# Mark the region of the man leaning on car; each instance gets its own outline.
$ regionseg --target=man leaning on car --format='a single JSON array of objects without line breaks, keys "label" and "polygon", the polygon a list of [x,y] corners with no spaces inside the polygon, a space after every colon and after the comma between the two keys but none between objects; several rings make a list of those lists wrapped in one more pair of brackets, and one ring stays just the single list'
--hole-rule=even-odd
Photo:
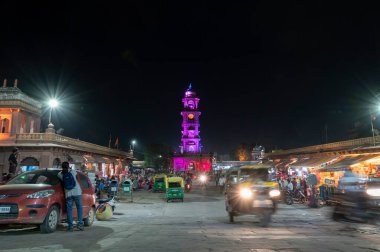
[{"label": "man leaning on car", "polygon": [[75,186],[73,189],[69,190],[65,188],[66,208],[67,212],[68,232],[72,232],[73,230],[73,215],[72,210],[73,212],[72,206],[74,200],[77,210],[77,215],[78,219],[77,224],[77,228],[82,231],[84,230],[83,214],[82,199],[82,191],[77,179],[76,178],[77,173],[74,168],[69,170],[69,163],[67,162],[63,162],[62,165],[62,171],[58,173],[58,175],[59,179],[63,180],[63,175],[66,173],[70,172],[73,176],[75,180]]}]

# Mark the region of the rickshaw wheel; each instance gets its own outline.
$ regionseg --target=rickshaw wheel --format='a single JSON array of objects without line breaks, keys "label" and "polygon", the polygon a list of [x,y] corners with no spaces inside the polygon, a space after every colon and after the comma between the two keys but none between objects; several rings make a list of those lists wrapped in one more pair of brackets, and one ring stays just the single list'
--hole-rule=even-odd
[{"label": "rickshaw wheel", "polygon": [[234,221],[234,216],[232,212],[228,212],[229,218],[229,222],[233,223]]}]

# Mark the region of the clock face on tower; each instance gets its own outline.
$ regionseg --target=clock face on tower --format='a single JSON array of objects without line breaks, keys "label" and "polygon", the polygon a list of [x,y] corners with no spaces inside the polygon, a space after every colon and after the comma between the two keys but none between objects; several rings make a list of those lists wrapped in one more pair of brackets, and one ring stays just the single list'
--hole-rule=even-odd
[{"label": "clock face on tower", "polygon": [[193,118],[194,120],[194,114],[188,114],[188,119],[192,120]]}]

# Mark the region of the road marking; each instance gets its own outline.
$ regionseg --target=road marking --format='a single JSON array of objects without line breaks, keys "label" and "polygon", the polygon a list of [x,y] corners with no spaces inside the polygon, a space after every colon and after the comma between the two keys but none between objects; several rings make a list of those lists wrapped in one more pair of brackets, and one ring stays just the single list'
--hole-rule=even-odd
[{"label": "road marking", "polygon": [[20,248],[16,249],[0,250],[3,252],[38,252],[45,251],[64,252],[72,252],[72,250],[63,248],[64,247],[60,244],[55,244],[57,245],[51,245],[38,247],[28,248]]}]

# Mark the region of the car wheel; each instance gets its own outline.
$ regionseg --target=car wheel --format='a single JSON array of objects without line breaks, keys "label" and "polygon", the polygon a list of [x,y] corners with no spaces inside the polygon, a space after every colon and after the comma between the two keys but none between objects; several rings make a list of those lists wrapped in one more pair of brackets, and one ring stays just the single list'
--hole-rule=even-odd
[{"label": "car wheel", "polygon": [[93,223],[95,219],[95,208],[92,207],[89,212],[88,217],[84,219],[84,226],[91,226]]},{"label": "car wheel", "polygon": [[57,206],[52,206],[49,210],[45,218],[44,222],[40,225],[40,229],[42,233],[51,233],[55,231],[58,225],[58,223],[60,219],[60,214],[59,210]]},{"label": "car wheel", "polygon": [[265,211],[260,214],[260,221],[259,223],[261,227],[267,227],[269,224],[271,220],[271,211]]},{"label": "car wheel", "polygon": [[293,198],[291,196],[287,196],[286,199],[286,204],[288,205],[292,205],[293,203]]},{"label": "car wheel", "polygon": [[333,211],[332,215],[332,219],[335,221],[339,221],[345,218],[344,214],[340,211],[338,210],[340,210],[339,206],[336,206]]},{"label": "car wheel", "polygon": [[234,214],[232,212],[228,212],[229,218],[229,222],[232,223],[234,222]]}]

